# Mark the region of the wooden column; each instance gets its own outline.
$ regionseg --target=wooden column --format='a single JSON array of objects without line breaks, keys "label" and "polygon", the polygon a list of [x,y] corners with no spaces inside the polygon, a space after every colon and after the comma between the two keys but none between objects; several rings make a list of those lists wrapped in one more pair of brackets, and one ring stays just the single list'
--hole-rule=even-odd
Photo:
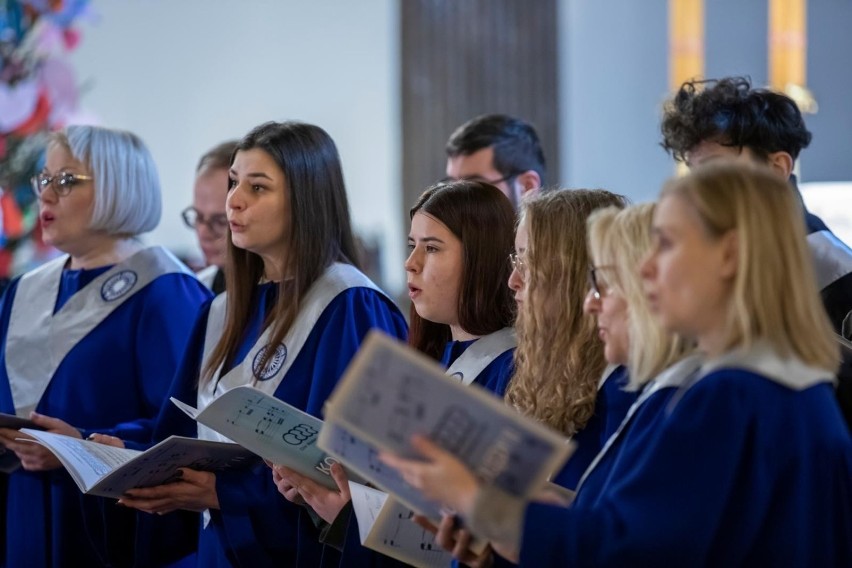
[{"label": "wooden column", "polygon": [[557,0],[401,0],[401,65],[403,160],[403,204],[404,226],[408,230],[408,209],[427,186],[444,177],[446,158],[444,147],[451,132],[463,122],[480,114],[497,112],[517,116],[533,123],[541,138],[547,162],[547,180],[551,185],[560,182],[558,137],[559,119],[557,52]]}]

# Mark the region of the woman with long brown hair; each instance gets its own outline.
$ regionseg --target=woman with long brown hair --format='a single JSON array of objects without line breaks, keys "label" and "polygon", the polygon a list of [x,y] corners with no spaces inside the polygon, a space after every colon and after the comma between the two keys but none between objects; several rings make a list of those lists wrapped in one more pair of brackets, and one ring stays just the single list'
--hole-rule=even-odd
[{"label": "woman with long brown hair", "polygon": [[[375,327],[404,340],[407,326],[395,304],[359,271],[339,156],[332,140],[320,127],[296,122],[260,124],[239,142],[231,162],[227,210],[230,227],[226,294],[220,295],[203,313],[172,395],[200,409],[231,388],[248,384],[318,417],[326,400],[368,331]],[[121,503],[148,512],[163,513],[178,509],[204,512],[198,551],[200,565],[318,565],[322,551],[318,531],[305,509],[281,498],[266,465],[247,471],[212,473],[184,469],[180,482],[132,491]],[[196,435],[210,440],[221,436],[195,423],[171,406],[165,407],[156,431],[159,438],[173,434]]]}]

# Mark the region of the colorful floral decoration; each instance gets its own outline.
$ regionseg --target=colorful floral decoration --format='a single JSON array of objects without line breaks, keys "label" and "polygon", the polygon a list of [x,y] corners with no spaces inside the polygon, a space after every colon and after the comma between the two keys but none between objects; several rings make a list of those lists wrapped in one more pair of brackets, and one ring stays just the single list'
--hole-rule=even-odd
[{"label": "colorful floral decoration", "polygon": [[0,198],[0,278],[8,278],[41,262],[51,252],[41,243],[35,197],[29,187],[29,180],[42,166],[46,138],[49,132],[60,128],[73,120],[79,111],[79,94],[75,74],[66,56],[80,43],[80,33],[76,26],[78,22],[92,17],[88,0],[0,0],[0,187],[2,191]]}]

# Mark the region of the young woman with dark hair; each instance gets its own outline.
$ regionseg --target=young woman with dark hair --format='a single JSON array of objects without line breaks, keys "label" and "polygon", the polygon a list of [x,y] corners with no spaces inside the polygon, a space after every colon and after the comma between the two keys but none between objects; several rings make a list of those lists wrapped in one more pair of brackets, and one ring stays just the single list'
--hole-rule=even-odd
[{"label": "young woman with dark hair", "polygon": [[[337,150],[329,135],[317,126],[296,122],[262,124],[241,139],[231,162],[227,210],[230,226],[226,294],[221,295],[203,311],[172,392],[175,397],[201,409],[230,388],[248,384],[316,416],[369,330],[375,327],[404,340],[407,326],[396,305],[358,270],[343,177]],[[280,498],[268,467],[214,474],[184,469],[180,482],[132,491],[120,502],[146,512],[163,513],[179,509],[205,512],[199,539],[198,564],[205,566],[248,565],[255,566],[318,565],[322,551],[318,532],[306,509]],[[218,434],[193,422],[171,404],[165,406],[159,420],[155,441],[172,434],[193,435],[206,439],[223,439]]]},{"label": "young woman with dark hair", "polygon": [[[411,300],[409,344],[445,365],[448,373],[466,384],[476,384],[502,397],[512,373],[515,338],[512,324],[514,309],[511,293],[507,285],[515,212],[508,198],[496,188],[483,182],[466,180],[432,186],[424,192],[410,211],[411,227],[408,239],[409,255],[405,263]],[[326,521],[332,524],[331,533],[345,534],[345,542],[334,543],[342,550],[342,560],[324,566],[394,566],[400,563],[361,547],[356,519],[351,514],[348,491],[341,496],[288,469],[275,467],[280,490],[288,499],[299,501],[303,499]],[[335,478],[340,486],[346,486],[345,474],[338,470]],[[295,486],[306,489],[297,493],[288,489]]]},{"label": "young woman with dark hair", "polygon": [[[433,186],[424,192],[410,211],[411,225],[408,241],[409,256],[405,264],[411,303],[409,344],[448,367],[448,372],[468,384],[478,384],[500,396],[504,393],[512,372],[514,303],[507,283],[515,214],[510,202],[491,185],[476,181],[459,181]],[[458,359],[476,343],[480,352],[484,346],[488,364],[481,368],[463,370],[464,362]]]}]

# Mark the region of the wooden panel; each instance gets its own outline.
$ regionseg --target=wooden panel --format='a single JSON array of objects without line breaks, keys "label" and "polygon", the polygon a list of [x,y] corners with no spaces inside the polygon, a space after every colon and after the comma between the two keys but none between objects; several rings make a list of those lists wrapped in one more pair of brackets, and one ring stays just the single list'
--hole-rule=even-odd
[{"label": "wooden panel", "polygon": [[541,138],[547,162],[547,182],[555,185],[559,180],[557,39],[556,0],[401,0],[402,65],[403,201],[406,232],[408,225],[407,210],[422,190],[444,176],[446,158],[444,148],[447,138],[458,125],[477,115],[496,112],[517,116],[534,124]]}]

